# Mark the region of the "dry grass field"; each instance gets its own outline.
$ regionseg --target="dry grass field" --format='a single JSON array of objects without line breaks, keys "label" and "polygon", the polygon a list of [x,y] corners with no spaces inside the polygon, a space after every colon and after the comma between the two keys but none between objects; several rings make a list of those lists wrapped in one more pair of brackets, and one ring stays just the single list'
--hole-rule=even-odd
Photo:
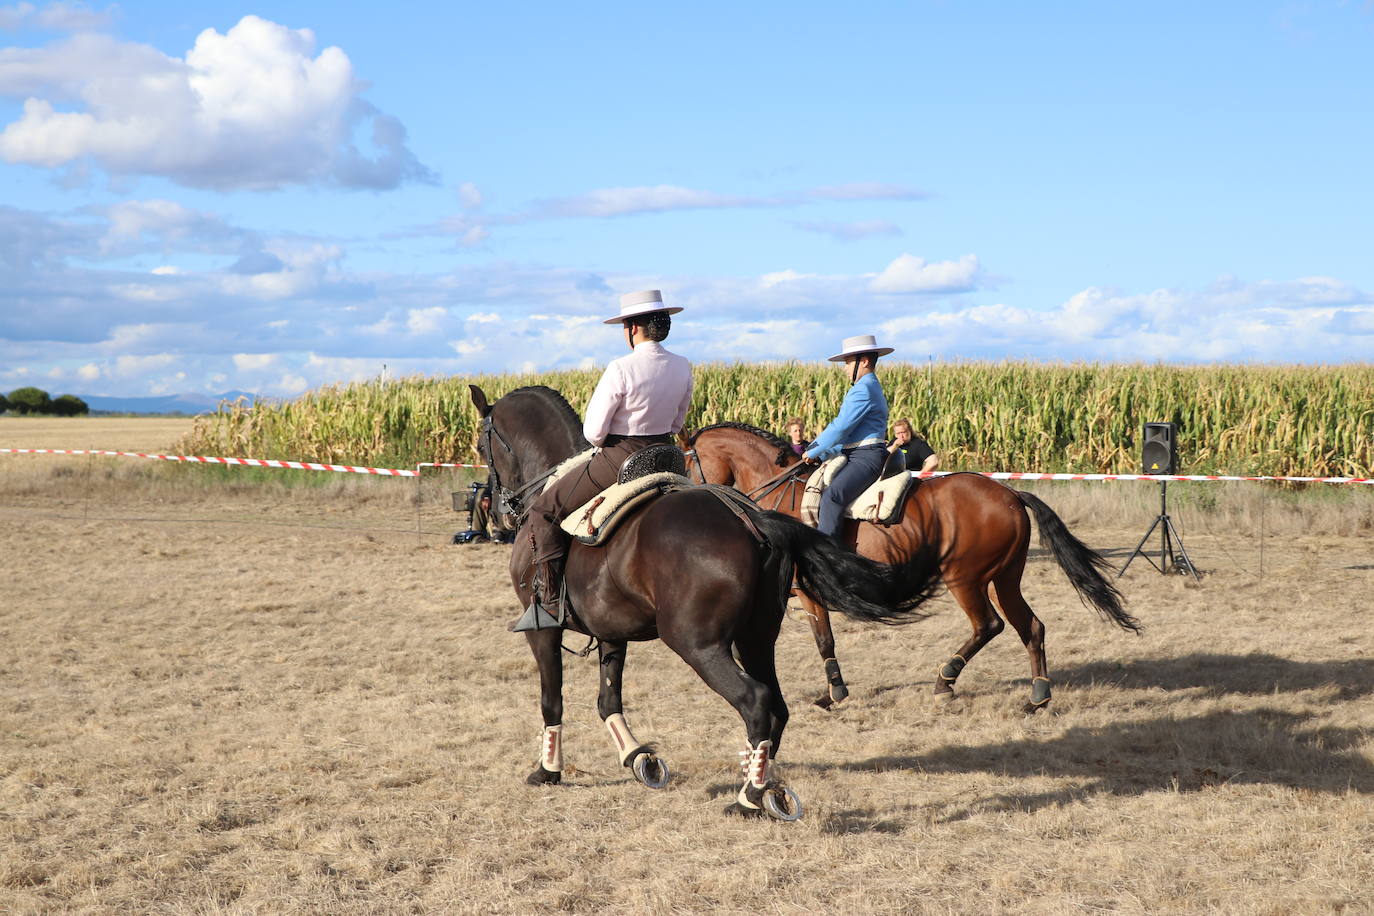
[{"label": "dry grass field", "polygon": [[[1035,551],[1024,591],[1046,623],[1055,702],[1033,718],[1020,712],[1029,689],[1026,655],[1009,630],[968,665],[954,702],[934,703],[933,671],[968,633],[961,611],[942,596],[931,619],[900,629],[835,624],[852,697],[828,712],[810,703],[824,682],[808,628],[789,620],[777,648],[792,714],[779,763],[807,810],[795,825],[734,821],[719,814],[738,788],[739,718],[661,644],[631,645],[626,671],[627,716],[640,738],[658,741],[674,775],[667,790],[647,791],[619,767],[595,711],[596,663],[567,656],[565,786],[536,789],[522,784],[538,753],[537,679],[523,639],[503,630],[514,613],[502,546],[447,544],[462,520],[447,505],[456,483],[318,475],[309,485],[265,472],[171,466],[135,460],[0,456],[0,545],[8,571],[0,592],[0,911],[18,913],[496,913],[567,912],[740,913],[1361,913],[1374,911],[1374,547],[1374,493],[1275,493],[1242,486],[1178,492],[1176,518],[1204,580],[1160,575],[1139,560],[1121,582],[1145,635],[1111,630],[1080,605],[1060,572]],[[1158,491],[1148,486],[1055,484],[1036,489],[1083,538],[1121,562],[1153,518]],[[18,432],[0,420],[0,446],[35,446],[36,425]],[[83,434],[50,447],[112,446]],[[164,449],[171,439],[129,441],[113,447]]]}]

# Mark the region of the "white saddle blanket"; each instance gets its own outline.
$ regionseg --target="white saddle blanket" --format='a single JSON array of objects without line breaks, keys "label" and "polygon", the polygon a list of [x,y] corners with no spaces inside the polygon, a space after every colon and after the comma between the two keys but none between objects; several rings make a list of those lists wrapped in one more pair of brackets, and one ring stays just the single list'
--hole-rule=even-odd
[{"label": "white saddle blanket", "polygon": [[556,467],[540,492],[545,492],[559,480],[571,471],[590,459],[596,452],[596,448],[591,448],[566,460]]},{"label": "white saddle blanket", "polygon": [[609,487],[565,518],[561,524],[562,529],[569,534],[584,540],[601,537],[605,525],[612,520],[619,510],[628,506],[638,498],[667,484],[679,484],[683,486],[692,486],[692,482],[686,478],[669,472],[648,475]]},{"label": "white saddle blanket", "polygon": [[[906,490],[912,485],[913,479],[907,472],[885,479],[879,479],[850,504],[845,513],[846,517],[883,524],[897,523]],[[803,522],[814,527],[818,524],[820,503],[823,494],[847,459],[843,454],[823,463],[809,478],[803,497],[800,511]]]}]

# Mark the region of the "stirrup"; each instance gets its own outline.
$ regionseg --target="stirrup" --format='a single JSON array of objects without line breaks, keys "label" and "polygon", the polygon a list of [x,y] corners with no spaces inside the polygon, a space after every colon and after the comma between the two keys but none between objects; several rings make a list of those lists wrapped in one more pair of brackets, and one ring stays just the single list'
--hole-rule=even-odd
[{"label": "stirrup", "polygon": [[507,628],[512,632],[521,632],[562,627],[561,621],[548,613],[538,601],[533,601],[520,617]]}]

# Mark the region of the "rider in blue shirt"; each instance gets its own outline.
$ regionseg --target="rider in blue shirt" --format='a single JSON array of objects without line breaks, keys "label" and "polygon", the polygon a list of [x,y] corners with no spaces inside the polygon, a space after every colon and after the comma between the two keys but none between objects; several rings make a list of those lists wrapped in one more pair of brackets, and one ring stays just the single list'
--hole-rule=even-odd
[{"label": "rider in blue shirt", "polygon": [[844,339],[841,353],[829,358],[833,362],[843,362],[852,384],[843,401],[838,416],[814,439],[803,458],[814,462],[823,461],[842,453],[848,458],[820,499],[818,530],[835,537],[839,531],[846,507],[880,476],[887,457],[886,440],[888,404],[875,372],[877,359],[894,351],[891,347],[877,347],[874,335],[863,335]]}]

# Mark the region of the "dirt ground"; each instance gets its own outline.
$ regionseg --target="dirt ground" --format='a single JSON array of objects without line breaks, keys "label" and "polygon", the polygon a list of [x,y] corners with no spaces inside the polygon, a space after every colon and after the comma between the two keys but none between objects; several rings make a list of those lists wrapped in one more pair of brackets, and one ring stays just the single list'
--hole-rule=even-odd
[{"label": "dirt ground", "polygon": [[[967,666],[954,702],[933,701],[933,671],[968,634],[962,612],[943,596],[930,619],[901,629],[835,624],[852,697],[828,712],[812,704],[824,681],[808,628],[797,618],[785,624],[777,655],[792,714],[779,765],[807,809],[794,825],[727,820],[719,813],[737,791],[743,727],[731,709],[660,643],[631,645],[626,670],[626,713],[639,738],[658,742],[674,776],[664,791],[643,789],[618,764],[595,710],[596,663],[566,656],[566,785],[535,789],[522,784],[538,753],[538,686],[525,641],[503,629],[515,612],[501,546],[448,544],[463,520],[446,503],[452,482],[363,479],[284,488],[268,477],[113,459],[0,456],[0,547],[10,572],[0,587],[0,906],[8,912],[307,913],[450,912],[861,913],[1078,912],[1354,913],[1374,911],[1374,641],[1369,618],[1374,562],[1363,504],[1334,526],[1309,506],[1307,526],[1280,533],[1275,502],[1262,541],[1241,510],[1189,508],[1181,514],[1187,546],[1204,579],[1160,575],[1138,559],[1120,583],[1147,631],[1139,638],[1101,624],[1037,549],[1024,590],[1044,622],[1055,698],[1048,710],[1027,718],[1027,656],[1009,629]],[[1145,498],[1038,489],[1082,538],[1122,563],[1152,518]],[[114,447],[166,448],[167,439]]]}]

